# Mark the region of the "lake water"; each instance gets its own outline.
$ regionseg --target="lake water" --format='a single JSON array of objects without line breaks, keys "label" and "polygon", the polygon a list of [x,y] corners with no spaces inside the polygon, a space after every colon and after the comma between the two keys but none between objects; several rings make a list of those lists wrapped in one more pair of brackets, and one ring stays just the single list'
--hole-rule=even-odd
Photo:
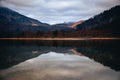
[{"label": "lake water", "polygon": [[0,41],[0,80],[120,80],[120,63],[119,65],[120,59],[120,41],[118,40],[105,40],[103,41],[99,40],[95,41],[89,40],[91,41],[84,40],[86,41]]}]

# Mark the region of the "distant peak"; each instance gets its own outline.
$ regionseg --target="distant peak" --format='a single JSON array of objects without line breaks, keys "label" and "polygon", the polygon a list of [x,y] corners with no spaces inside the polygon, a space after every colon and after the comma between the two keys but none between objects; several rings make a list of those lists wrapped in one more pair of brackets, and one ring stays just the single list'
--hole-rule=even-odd
[{"label": "distant peak", "polygon": [[70,26],[67,27],[71,28],[74,28],[78,25],[83,23],[84,21],[85,20],[81,20],[77,22]]}]

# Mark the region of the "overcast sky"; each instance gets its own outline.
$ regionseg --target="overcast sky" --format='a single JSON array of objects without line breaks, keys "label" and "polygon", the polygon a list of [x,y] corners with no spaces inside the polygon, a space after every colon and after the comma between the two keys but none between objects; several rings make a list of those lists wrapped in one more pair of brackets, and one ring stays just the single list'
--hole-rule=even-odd
[{"label": "overcast sky", "polygon": [[114,6],[119,5],[120,5],[120,0],[0,0],[0,5],[6,7],[7,7],[16,11],[20,13],[29,17],[34,18],[42,22],[48,23],[51,24],[67,22],[73,22],[81,20],[85,20],[93,16],[102,12],[107,9],[109,9]]}]

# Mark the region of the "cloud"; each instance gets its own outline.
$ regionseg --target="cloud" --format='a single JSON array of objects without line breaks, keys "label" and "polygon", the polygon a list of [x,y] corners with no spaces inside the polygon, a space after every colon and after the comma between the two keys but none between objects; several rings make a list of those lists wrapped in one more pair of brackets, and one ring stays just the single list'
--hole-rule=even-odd
[{"label": "cloud", "polygon": [[50,24],[62,22],[69,21],[76,21],[82,19],[84,20],[89,18],[104,11],[105,10],[110,8],[116,5],[120,5],[120,0],[0,0],[0,5],[3,6],[7,7],[16,11],[24,15],[40,20],[42,22],[50,23]]},{"label": "cloud", "polygon": [[45,1],[43,0],[35,0],[37,1],[29,0],[2,0],[3,2],[14,5],[19,6],[30,7],[37,6],[43,3]]}]

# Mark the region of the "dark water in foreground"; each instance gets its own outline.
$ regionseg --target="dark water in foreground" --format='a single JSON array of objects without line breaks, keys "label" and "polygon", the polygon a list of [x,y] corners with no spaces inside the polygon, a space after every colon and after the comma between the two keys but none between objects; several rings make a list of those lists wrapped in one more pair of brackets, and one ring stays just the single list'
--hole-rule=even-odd
[{"label": "dark water in foreground", "polygon": [[[33,80],[59,80],[84,80],[88,80],[90,75],[92,80],[95,79],[100,80],[97,78],[103,77],[103,79],[101,80],[119,80],[120,78],[120,72],[119,74],[120,68],[120,63],[119,65],[120,59],[120,41],[118,40],[114,40],[106,41],[108,40],[103,41],[99,40],[101,41],[0,41],[0,71],[1,79],[6,80],[12,80],[18,78],[16,77],[21,77],[20,80],[27,80],[25,79]],[[75,55],[71,50],[71,49],[77,52],[85,56],[83,56]],[[30,79],[27,77],[31,75],[33,75]],[[36,77],[36,79],[32,79],[35,77]],[[48,79],[44,78],[47,77],[48,77]]]}]

